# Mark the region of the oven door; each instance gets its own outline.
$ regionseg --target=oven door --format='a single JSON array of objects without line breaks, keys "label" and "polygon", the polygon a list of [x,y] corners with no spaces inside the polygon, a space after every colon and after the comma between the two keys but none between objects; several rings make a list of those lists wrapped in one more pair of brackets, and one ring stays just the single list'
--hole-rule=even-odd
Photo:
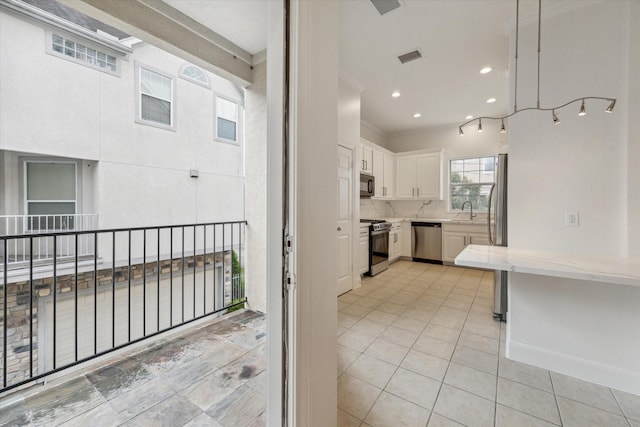
[{"label": "oven door", "polygon": [[382,231],[372,231],[370,238],[370,269],[369,274],[373,276],[387,269],[389,264],[389,230],[384,230]]}]

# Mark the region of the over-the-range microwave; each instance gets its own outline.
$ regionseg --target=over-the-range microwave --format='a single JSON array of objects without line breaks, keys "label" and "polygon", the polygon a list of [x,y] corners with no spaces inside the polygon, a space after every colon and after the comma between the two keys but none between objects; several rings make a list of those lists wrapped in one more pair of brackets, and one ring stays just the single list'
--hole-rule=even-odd
[{"label": "over-the-range microwave", "polygon": [[366,173],[360,173],[360,198],[369,198],[373,196],[375,192],[375,181],[374,176]]}]

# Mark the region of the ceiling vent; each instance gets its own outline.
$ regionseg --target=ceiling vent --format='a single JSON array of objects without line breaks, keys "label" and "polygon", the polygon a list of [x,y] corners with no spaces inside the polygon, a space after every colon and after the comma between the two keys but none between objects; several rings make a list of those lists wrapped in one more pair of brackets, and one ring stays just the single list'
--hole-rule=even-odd
[{"label": "ceiling vent", "polygon": [[371,1],[375,7],[381,16],[396,9],[401,7],[400,0],[371,0]]},{"label": "ceiling vent", "polygon": [[416,49],[412,51],[398,56],[398,58],[402,64],[403,64],[422,58],[422,55],[420,51]]}]

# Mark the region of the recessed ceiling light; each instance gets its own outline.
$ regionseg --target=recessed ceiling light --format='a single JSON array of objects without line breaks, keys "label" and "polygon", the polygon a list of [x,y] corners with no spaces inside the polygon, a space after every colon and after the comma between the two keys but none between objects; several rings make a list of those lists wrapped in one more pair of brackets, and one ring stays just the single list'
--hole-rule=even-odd
[{"label": "recessed ceiling light", "polygon": [[496,102],[496,98],[490,98],[485,101],[488,103],[492,103]]},{"label": "recessed ceiling light", "polygon": [[412,116],[415,118],[417,118],[421,117],[421,113],[416,113]]},{"label": "recessed ceiling light", "polygon": [[485,67],[480,70],[481,75],[482,74],[486,74],[492,71],[492,67]]},{"label": "recessed ceiling light", "polygon": [[392,97],[396,98],[400,96],[400,93],[398,91],[394,91],[391,95]]},{"label": "recessed ceiling light", "polygon": [[468,115],[464,118],[468,120],[473,119],[473,116],[472,115]]}]

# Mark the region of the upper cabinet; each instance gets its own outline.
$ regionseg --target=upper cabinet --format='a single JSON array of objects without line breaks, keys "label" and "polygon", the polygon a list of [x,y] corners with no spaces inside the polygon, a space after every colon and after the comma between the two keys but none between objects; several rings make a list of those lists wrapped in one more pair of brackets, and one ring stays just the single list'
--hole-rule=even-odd
[{"label": "upper cabinet", "polygon": [[373,151],[373,174],[375,178],[375,197],[377,198],[392,199],[394,195],[394,190],[393,186],[394,180],[394,160],[392,155],[375,149]]},{"label": "upper cabinet", "polygon": [[442,150],[430,152],[416,152],[396,155],[396,186],[395,199],[441,200],[443,198],[442,183]]},{"label": "upper cabinet", "polygon": [[363,144],[361,152],[360,171],[366,173],[373,174],[373,151],[372,147]]}]

